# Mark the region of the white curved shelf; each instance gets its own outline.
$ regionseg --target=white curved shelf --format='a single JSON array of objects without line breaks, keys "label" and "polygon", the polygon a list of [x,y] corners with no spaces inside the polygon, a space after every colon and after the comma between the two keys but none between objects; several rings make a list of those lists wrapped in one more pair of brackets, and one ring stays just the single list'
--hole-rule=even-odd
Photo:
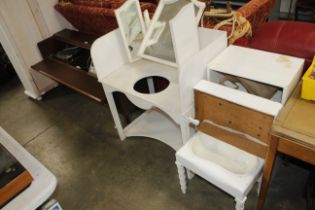
[{"label": "white curved shelf", "polygon": [[165,114],[160,111],[156,110],[148,110],[136,119],[124,129],[126,136],[142,136],[151,138],[159,140],[163,142],[171,147],[176,151],[183,145],[180,129],[178,125]]}]

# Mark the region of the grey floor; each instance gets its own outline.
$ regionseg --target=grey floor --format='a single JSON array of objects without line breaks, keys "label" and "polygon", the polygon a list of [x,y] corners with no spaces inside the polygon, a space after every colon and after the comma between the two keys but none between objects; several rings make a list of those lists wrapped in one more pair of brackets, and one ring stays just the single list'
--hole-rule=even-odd
[{"label": "grey floor", "polygon": [[[126,209],[130,210],[147,209],[187,209],[232,210],[234,206],[233,199],[229,196],[197,176],[188,182],[188,191],[185,196],[180,191],[174,159],[174,151],[166,145],[158,141],[145,138],[129,138],[123,142],[119,140],[108,108],[103,107],[76,93],[63,87],[58,87],[45,95],[43,101],[35,101],[27,97],[22,86],[17,79],[0,86],[0,125],[6,130],[31,153],[58,177],[58,187],[53,195],[65,210],[101,210],[105,209],[112,210]],[[269,210],[300,210],[305,209],[304,188],[309,171],[304,168],[292,163],[284,165],[279,157],[274,172],[265,208]],[[246,204],[246,210],[254,209],[257,199],[254,189],[249,195]]]}]

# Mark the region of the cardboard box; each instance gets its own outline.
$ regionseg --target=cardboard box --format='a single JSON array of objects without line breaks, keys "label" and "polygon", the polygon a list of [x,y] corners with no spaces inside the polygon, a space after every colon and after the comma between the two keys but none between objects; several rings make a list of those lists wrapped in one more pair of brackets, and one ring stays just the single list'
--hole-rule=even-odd
[{"label": "cardboard box", "polygon": [[315,101],[315,76],[313,80],[310,76],[314,70],[315,68],[315,55],[313,61],[311,65],[303,76],[302,81],[302,86],[301,97],[304,99],[311,100]]}]

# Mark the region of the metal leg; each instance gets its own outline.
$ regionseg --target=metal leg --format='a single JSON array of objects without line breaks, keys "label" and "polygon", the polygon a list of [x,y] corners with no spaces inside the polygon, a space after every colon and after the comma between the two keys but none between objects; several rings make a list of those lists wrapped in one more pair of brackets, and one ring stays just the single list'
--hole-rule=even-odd
[{"label": "metal leg", "polygon": [[174,162],[176,163],[178,170],[179,179],[182,193],[185,194],[187,189],[186,177],[185,173],[185,169],[178,161]]},{"label": "metal leg", "polygon": [[121,140],[124,140],[126,137],[123,131],[123,129],[119,116],[116,105],[114,100],[113,93],[113,92],[109,90],[110,89],[106,87],[104,88],[107,100],[112,114],[112,116],[114,120],[116,128],[118,132],[119,136]]},{"label": "metal leg", "polygon": [[246,197],[242,200],[235,198],[235,203],[236,201],[235,208],[237,210],[244,210],[245,204],[245,200],[246,202],[247,197]]}]

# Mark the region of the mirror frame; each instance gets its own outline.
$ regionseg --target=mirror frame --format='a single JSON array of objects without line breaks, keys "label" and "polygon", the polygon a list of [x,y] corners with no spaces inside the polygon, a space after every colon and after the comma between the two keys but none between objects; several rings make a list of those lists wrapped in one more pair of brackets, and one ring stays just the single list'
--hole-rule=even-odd
[{"label": "mirror frame", "polygon": [[[138,56],[157,62],[168,65],[173,67],[177,67],[177,61],[174,62],[146,54],[145,53],[146,48],[148,43],[150,39],[150,36],[155,28],[154,26],[158,21],[165,5],[171,4],[181,0],[160,0],[160,1],[153,17],[151,21],[150,20],[150,25],[148,29],[140,46],[140,48],[138,52]],[[205,3],[200,2],[196,0],[190,0],[195,6],[199,8],[199,9],[196,15],[196,25],[198,26],[204,10],[206,6]]]},{"label": "mirror frame", "polygon": [[142,57],[139,57],[138,52],[142,44],[143,40],[143,38],[140,45],[138,49],[134,49],[136,50],[136,55],[134,56],[133,57],[130,51],[127,39],[123,22],[124,22],[123,18],[121,16],[122,13],[126,11],[126,8],[130,7],[132,4],[136,4],[137,11],[137,15],[139,19],[141,26],[141,30],[144,38],[146,34],[146,30],[142,14],[140,4],[138,0],[127,0],[122,6],[115,10],[115,14],[118,25],[119,30],[120,30],[124,45],[129,61],[132,62],[139,60]]}]

